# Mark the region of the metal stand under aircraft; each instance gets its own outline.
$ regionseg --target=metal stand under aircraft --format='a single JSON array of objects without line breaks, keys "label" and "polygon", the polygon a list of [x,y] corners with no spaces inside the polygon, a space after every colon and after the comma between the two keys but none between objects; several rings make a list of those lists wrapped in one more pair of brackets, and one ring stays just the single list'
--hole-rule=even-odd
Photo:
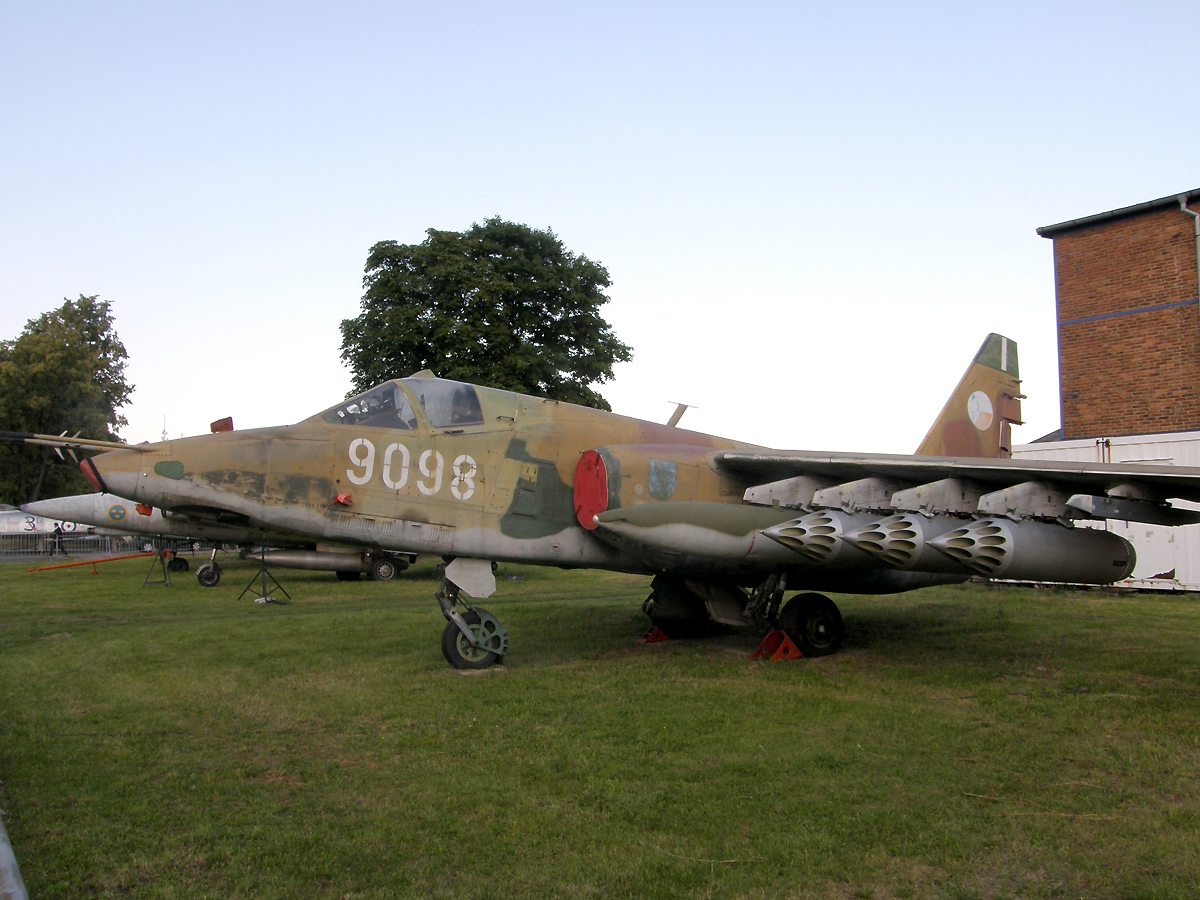
[{"label": "metal stand under aircraft", "polygon": [[[497,619],[485,609],[471,606],[462,599],[463,592],[473,598],[485,599],[495,591],[495,581],[491,561],[475,559],[455,559],[446,566],[441,583],[435,597],[447,622],[442,634],[441,645],[443,654],[448,663],[456,669],[486,669],[501,662],[507,651],[508,643],[507,632]],[[455,607],[461,601],[465,611],[459,613]]]},{"label": "metal stand under aircraft", "polygon": [[[155,554],[149,570],[143,583],[143,587],[150,585],[172,587],[168,566],[167,557],[168,551],[159,550]],[[161,569],[161,578],[155,580],[151,580],[158,569]]]},{"label": "metal stand under aircraft", "polygon": [[[256,603],[274,603],[281,604],[290,601],[290,595],[268,570],[266,562],[266,553],[264,548],[260,560],[260,568],[240,594],[238,600],[242,599],[247,593],[251,593]],[[278,590],[288,601],[281,600],[272,595]],[[256,589],[256,582],[260,583]]]}]

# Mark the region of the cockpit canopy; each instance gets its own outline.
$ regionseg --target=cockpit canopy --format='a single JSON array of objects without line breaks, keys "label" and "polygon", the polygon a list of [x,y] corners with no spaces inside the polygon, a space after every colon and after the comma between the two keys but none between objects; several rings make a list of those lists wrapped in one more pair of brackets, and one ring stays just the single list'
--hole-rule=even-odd
[{"label": "cockpit canopy", "polygon": [[484,420],[476,390],[473,385],[433,378],[408,378],[402,382],[412,391],[430,423],[434,428],[450,428],[482,424]]},{"label": "cockpit canopy", "polygon": [[418,419],[409,395],[416,401],[429,425],[435,428],[455,428],[483,424],[483,414],[475,388],[468,384],[434,378],[414,378],[386,383],[347,400],[322,414],[320,418],[329,423],[398,430],[411,430],[418,427]]}]

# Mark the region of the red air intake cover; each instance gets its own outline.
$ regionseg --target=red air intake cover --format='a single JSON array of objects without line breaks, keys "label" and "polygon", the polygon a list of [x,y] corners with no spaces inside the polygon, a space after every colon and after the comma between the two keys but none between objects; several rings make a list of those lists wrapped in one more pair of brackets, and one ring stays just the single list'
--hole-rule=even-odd
[{"label": "red air intake cover", "polygon": [[588,450],[582,454],[575,471],[573,487],[574,493],[574,507],[578,521],[585,529],[593,530],[597,527],[592,518],[608,508],[608,488],[606,467],[600,454],[594,450]]}]

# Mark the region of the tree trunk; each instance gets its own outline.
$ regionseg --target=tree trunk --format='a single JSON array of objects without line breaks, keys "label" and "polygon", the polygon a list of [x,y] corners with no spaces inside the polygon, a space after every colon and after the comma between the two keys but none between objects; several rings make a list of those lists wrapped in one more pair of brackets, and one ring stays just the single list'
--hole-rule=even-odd
[{"label": "tree trunk", "polygon": [[43,447],[41,463],[36,483],[32,491],[32,495],[27,502],[33,502],[37,501],[42,485],[49,461],[50,447]]}]

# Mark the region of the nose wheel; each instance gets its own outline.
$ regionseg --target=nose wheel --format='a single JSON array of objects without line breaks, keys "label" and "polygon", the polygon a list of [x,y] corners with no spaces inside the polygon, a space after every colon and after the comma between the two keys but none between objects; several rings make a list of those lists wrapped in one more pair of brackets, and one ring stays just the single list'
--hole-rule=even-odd
[{"label": "nose wheel", "polygon": [[435,596],[447,622],[442,634],[441,645],[443,655],[450,665],[459,670],[479,670],[488,668],[502,661],[508,646],[508,634],[497,618],[484,609],[473,607],[463,600],[464,609],[461,613],[455,608],[461,598],[459,585],[453,579],[457,577],[466,589],[478,596],[488,597],[494,591],[495,583],[488,561],[458,559],[451,562],[445,569],[440,587]]},{"label": "nose wheel", "polygon": [[197,568],[196,575],[199,584],[204,587],[214,587],[219,583],[221,576],[221,568],[215,563],[206,563]]},{"label": "nose wheel", "polygon": [[459,670],[485,669],[501,661],[507,649],[507,632],[494,616],[482,608],[470,608],[460,614],[477,642],[473,645],[455,622],[447,622],[442,635],[441,644],[443,655],[449,664]]},{"label": "nose wheel", "polygon": [[213,546],[209,561],[201,565],[196,571],[196,577],[199,584],[204,587],[209,588],[214,587],[219,583],[222,573],[220,568],[216,561],[217,546]]}]

